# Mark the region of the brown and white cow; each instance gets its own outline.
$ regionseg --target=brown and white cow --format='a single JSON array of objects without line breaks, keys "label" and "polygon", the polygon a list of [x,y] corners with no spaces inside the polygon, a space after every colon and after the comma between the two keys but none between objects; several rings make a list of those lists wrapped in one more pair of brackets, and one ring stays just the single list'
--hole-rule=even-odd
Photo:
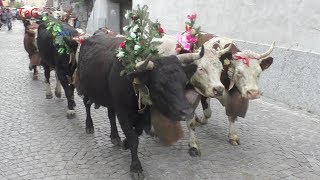
[{"label": "brown and white cow", "polygon": [[[217,42],[209,40],[204,44],[205,50],[205,54],[201,59],[194,61],[198,68],[194,75],[191,77],[190,82],[193,85],[196,92],[200,94],[205,97],[217,97],[223,95],[224,87],[220,80],[221,73],[223,69],[222,64],[219,59],[220,57],[231,49],[231,45],[222,49],[218,50],[213,49],[208,47],[211,47]],[[153,43],[159,43],[160,45],[158,47],[160,55],[170,55],[177,54],[175,50],[176,45],[177,41],[173,36],[165,35],[162,38],[154,40]]]},{"label": "brown and white cow", "polygon": [[[206,48],[222,49],[228,46],[232,45],[230,52],[220,57],[220,61],[224,62],[223,69],[221,76],[221,81],[225,88],[225,93],[221,96],[217,98],[225,108],[229,121],[229,136],[228,134],[229,142],[233,145],[240,145],[240,139],[238,135],[234,124],[238,117],[245,117],[248,107],[249,99],[255,99],[260,97],[260,92],[258,84],[260,74],[271,65],[273,61],[273,57],[268,57],[274,48],[274,42],[272,45],[265,53],[260,54],[249,51],[245,51],[241,52],[236,46],[232,40],[226,38],[214,37],[209,41],[215,41],[214,45]],[[193,119],[187,127],[191,129],[190,136],[190,147],[189,151],[190,155],[199,155],[200,151],[196,142],[196,138],[193,132],[198,122],[201,124],[206,124],[211,115],[210,102],[209,98],[201,97],[201,103],[204,110],[204,117],[200,119],[198,118]],[[197,104],[197,99],[195,98],[196,94],[195,94],[189,98],[191,102]]]},{"label": "brown and white cow", "polygon": [[38,77],[38,73],[37,66],[40,65],[41,58],[40,57],[38,50],[36,46],[35,39],[37,29],[39,25],[31,19],[26,19],[25,17],[22,21],[25,27],[24,39],[23,41],[25,50],[27,51],[30,60],[29,67],[30,71],[33,70],[33,79],[37,79]]}]

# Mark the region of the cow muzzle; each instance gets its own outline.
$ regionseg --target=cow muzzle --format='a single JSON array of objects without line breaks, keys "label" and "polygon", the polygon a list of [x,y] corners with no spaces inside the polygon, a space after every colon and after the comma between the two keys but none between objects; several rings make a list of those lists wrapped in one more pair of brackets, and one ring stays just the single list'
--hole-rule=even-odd
[{"label": "cow muzzle", "polygon": [[260,92],[257,90],[248,90],[246,95],[248,99],[256,99],[260,98]]},{"label": "cow muzzle", "polygon": [[225,89],[223,86],[217,86],[219,87],[214,87],[213,90],[213,97],[215,97],[222,96]]}]

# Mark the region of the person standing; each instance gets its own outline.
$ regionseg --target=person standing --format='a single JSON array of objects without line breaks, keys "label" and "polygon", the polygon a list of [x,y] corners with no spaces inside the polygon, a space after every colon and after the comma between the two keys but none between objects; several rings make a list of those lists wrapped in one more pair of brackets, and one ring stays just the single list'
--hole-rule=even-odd
[{"label": "person standing", "polygon": [[7,9],[7,12],[5,13],[7,28],[8,26],[8,31],[12,30],[12,20],[13,16],[10,10],[11,9]]}]

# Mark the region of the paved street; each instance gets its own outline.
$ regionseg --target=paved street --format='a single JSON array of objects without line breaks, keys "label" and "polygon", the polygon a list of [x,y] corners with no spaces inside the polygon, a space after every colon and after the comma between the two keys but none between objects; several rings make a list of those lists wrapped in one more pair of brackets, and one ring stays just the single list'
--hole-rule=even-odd
[{"label": "paved street", "polygon": [[[76,118],[68,120],[65,115],[67,102],[65,97],[61,98],[45,99],[45,88],[43,70],[40,70],[39,80],[32,80],[32,73],[28,68],[29,60],[23,46],[23,27],[21,22],[15,21],[12,32],[8,32],[4,26],[0,32],[0,176],[1,180],[10,179],[14,180],[27,179],[130,179],[129,169],[131,158],[129,151],[113,146],[109,138],[110,127],[107,118],[106,108],[92,109],[92,115],[95,128],[95,134],[85,134],[85,109],[80,98],[76,95]],[[139,155],[147,179],[174,179],[181,180],[220,179],[244,179],[249,180],[258,179],[320,179],[320,118],[302,111],[293,109],[285,105],[266,98],[262,98],[251,102],[246,119],[240,118],[236,124],[242,145],[235,147],[228,143],[228,121],[221,106],[216,100],[212,100],[213,115],[208,124],[197,128],[196,133],[201,147],[202,157],[190,157],[188,153],[188,134],[184,123],[185,137],[172,147],[165,147],[160,144],[157,139],[144,135],[140,138]],[[52,80],[52,86],[56,83]],[[273,71],[271,67],[268,71]]]}]

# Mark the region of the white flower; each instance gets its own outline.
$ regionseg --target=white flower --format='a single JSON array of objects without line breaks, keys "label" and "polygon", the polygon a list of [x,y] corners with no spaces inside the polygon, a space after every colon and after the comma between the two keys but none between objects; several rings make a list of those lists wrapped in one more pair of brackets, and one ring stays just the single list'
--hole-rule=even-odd
[{"label": "white flower", "polygon": [[125,14],[125,18],[128,19],[129,19],[130,12],[127,10]]},{"label": "white flower", "polygon": [[132,31],[134,32],[138,32],[137,31],[139,27],[137,24],[133,27]]},{"label": "white flower", "polygon": [[135,45],[134,48],[135,51],[139,50],[141,47],[140,45]]},{"label": "white flower", "polygon": [[123,31],[127,31],[129,27],[128,26],[124,26],[123,29]]},{"label": "white flower", "polygon": [[119,58],[120,58],[124,57],[125,53],[123,51],[119,51],[117,55],[115,56]]},{"label": "white flower", "polygon": [[130,35],[132,38],[136,38],[136,34],[133,32],[131,32]]}]

